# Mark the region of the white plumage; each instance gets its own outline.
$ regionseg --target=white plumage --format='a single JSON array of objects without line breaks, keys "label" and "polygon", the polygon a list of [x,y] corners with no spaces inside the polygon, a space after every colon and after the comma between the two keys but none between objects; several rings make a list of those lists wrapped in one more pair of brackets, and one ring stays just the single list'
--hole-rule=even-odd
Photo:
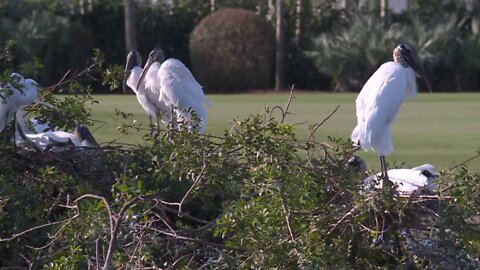
[{"label": "white plumage", "polygon": [[398,112],[400,107],[407,96],[416,97],[416,84],[415,71],[409,67],[403,67],[400,63],[388,62],[384,64],[371,76],[362,89],[356,100],[356,108],[357,124],[352,133],[351,138],[353,142],[358,143],[366,151],[373,150],[380,156],[389,155],[393,150],[390,127]]},{"label": "white plumage", "polygon": [[[140,79],[138,86],[141,87],[144,80],[144,86],[147,91],[159,96],[160,103],[168,108],[164,119],[171,121],[174,116],[174,126],[178,120],[187,123],[188,129],[197,126],[200,132],[204,132],[207,119],[207,112],[203,105],[207,103],[202,87],[196,80],[191,72],[183,63],[176,59],[171,58],[164,61],[164,55],[161,49],[155,48],[150,54]],[[199,123],[195,122],[192,116],[192,110],[198,118]],[[173,115],[168,113],[173,112]]]},{"label": "white plumage", "polygon": [[17,73],[12,73],[11,76],[13,83],[8,83],[6,86],[0,85],[1,89],[0,94],[4,97],[0,99],[0,132],[4,131],[9,122],[12,120],[18,110],[27,105],[34,103],[37,97],[38,87],[37,82],[32,79],[26,79],[21,75]]},{"label": "white plumage", "polygon": [[[434,170],[434,166],[430,164],[425,164],[420,166],[409,169],[392,169],[388,171],[389,180],[396,184],[397,186],[396,190],[402,193],[406,193],[406,194],[414,192],[420,189],[426,190],[429,194],[433,194],[437,191],[437,187],[435,182],[437,173]],[[366,186],[370,186],[374,183],[376,188],[382,188],[383,182],[381,179],[381,173],[376,175],[370,176],[364,179],[364,183]]]},{"label": "white plumage", "polygon": [[164,102],[160,100],[160,92],[151,91],[154,89],[146,89],[144,84],[139,84],[139,80],[143,72],[143,68],[141,66],[142,63],[140,54],[136,51],[131,51],[127,57],[127,61],[125,71],[124,92],[126,92],[126,86],[132,89],[136,95],[138,101],[149,117],[150,123],[152,126],[152,118],[156,117],[157,127],[159,129],[159,122],[161,117],[164,124],[167,126],[171,118],[171,112],[167,106]]},{"label": "white plumage", "polygon": [[34,125],[35,132],[29,132],[25,121],[21,112],[17,113],[17,121],[16,125],[19,134],[15,136],[15,141],[17,145],[23,145],[34,148],[41,151],[62,152],[68,149],[86,147],[99,147],[99,146],[87,127],[81,124],[76,126],[74,133],[71,133],[63,131],[52,131],[40,132],[36,131],[37,127]]},{"label": "white plumage", "polygon": [[356,144],[366,151],[373,150],[379,155],[383,176],[388,179],[388,175],[385,156],[390,154],[393,150],[390,127],[406,97],[415,97],[417,88],[415,75],[417,71],[425,80],[430,91],[430,85],[426,79],[423,69],[418,62],[414,50],[405,44],[399,44],[393,51],[393,57],[394,61],[383,64],[368,80],[360,92],[356,100],[356,108],[357,124],[351,135],[351,140]]},{"label": "white plumage", "polygon": [[[410,193],[422,188],[426,191],[431,194],[435,193],[437,189],[436,182],[437,173],[435,171],[433,165],[427,163],[420,166],[409,169],[405,168],[401,169],[394,169],[388,170],[388,176],[390,181],[397,185],[396,190],[402,193]],[[382,172],[375,175],[367,176],[367,167],[365,161],[361,158],[357,156],[354,156],[348,160],[348,165],[357,169],[364,179],[363,182],[368,191],[373,188],[382,188],[383,186]]]}]

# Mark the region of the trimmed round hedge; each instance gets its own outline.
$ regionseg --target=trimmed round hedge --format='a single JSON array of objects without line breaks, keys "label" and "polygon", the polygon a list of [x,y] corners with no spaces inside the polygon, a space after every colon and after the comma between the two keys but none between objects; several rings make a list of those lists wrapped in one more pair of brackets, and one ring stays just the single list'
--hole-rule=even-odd
[{"label": "trimmed round hedge", "polygon": [[190,53],[193,70],[198,80],[204,87],[206,92],[232,92],[251,89],[258,89],[267,88],[271,79],[274,57],[274,32],[271,26],[254,12],[242,9],[226,8],[213,13],[202,20],[191,33],[190,40]]}]

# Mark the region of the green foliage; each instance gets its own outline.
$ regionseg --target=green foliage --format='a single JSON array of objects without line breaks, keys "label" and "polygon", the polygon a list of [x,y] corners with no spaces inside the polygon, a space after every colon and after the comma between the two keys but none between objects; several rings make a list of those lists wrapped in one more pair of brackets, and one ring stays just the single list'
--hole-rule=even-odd
[{"label": "green foliage", "polygon": [[246,89],[256,89],[268,87],[272,71],[273,59],[273,32],[271,27],[261,18],[253,12],[240,9],[223,9],[213,13],[201,21],[192,32],[190,40],[190,49],[193,68],[198,79],[207,92],[228,92]]},{"label": "green foliage", "polygon": [[474,90],[478,88],[476,57],[478,41],[476,35],[472,34],[469,25],[472,16],[465,16],[465,4],[461,1],[442,3],[435,1],[416,1],[408,12],[400,15],[388,14],[383,19],[379,15],[379,11],[366,9],[362,10],[347,10],[344,19],[336,21],[332,30],[317,34],[312,43],[305,52],[315,63],[316,69],[332,78],[332,88],[337,91],[358,91],[364,83],[380,64],[387,61],[391,61],[391,51],[399,42],[406,42],[412,44],[417,51],[420,59],[425,66],[434,88],[444,90],[450,89],[463,90]]},{"label": "green foliage", "polygon": [[[480,205],[470,198],[478,196],[478,176],[464,167],[441,173],[438,196],[424,196],[418,193],[408,196],[398,194],[390,187],[368,191],[362,184],[362,176],[345,164],[352,155],[351,142],[332,138],[327,142],[307,141],[302,143],[295,138],[296,126],[272,116],[281,108],[276,107],[261,114],[233,120],[231,128],[218,138],[185,129],[181,130],[170,129],[146,138],[145,145],[122,146],[54,154],[7,150],[0,160],[0,220],[2,265],[25,266],[25,260],[11,258],[21,252],[34,266],[49,269],[77,269],[104,265],[108,248],[113,247],[111,266],[115,268],[163,267],[189,269],[208,267],[216,269],[270,269],[393,268],[408,264],[429,268],[461,266],[465,269],[476,268],[476,261],[470,257],[480,250],[476,219]],[[49,222],[53,224],[15,236],[10,242],[5,239],[29,228]],[[433,248],[412,245],[412,239],[437,243]],[[110,226],[119,228],[114,235]],[[112,236],[115,244],[110,246]]]},{"label": "green foliage", "polygon": [[394,48],[397,44],[406,34],[406,30],[397,24],[393,24],[386,26],[381,19],[373,14],[366,15],[361,13],[356,13],[349,17],[345,27],[340,27],[331,33],[324,33],[314,40],[312,48],[307,53],[308,56],[314,59],[316,67],[324,73],[332,77],[333,83],[333,89],[336,91],[345,91],[360,90],[362,85],[381,63],[386,61]]}]

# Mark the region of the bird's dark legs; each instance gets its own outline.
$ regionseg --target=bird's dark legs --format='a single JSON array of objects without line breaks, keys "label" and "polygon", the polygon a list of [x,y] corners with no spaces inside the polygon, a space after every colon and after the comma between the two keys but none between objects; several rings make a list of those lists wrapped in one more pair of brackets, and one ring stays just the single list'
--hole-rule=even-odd
[{"label": "bird's dark legs", "polygon": [[17,147],[16,149],[16,136],[17,124],[16,126],[17,121],[16,114],[14,114],[13,120],[14,118],[13,125],[13,148],[16,152]]},{"label": "bird's dark legs", "polygon": [[157,133],[160,133],[160,119],[161,115],[159,114],[158,113],[156,117],[157,127]]},{"label": "bird's dark legs", "polygon": [[382,173],[382,178],[388,180],[389,180],[388,175],[386,163],[385,158],[385,156],[380,156],[381,169]]},{"label": "bird's dark legs", "polygon": [[153,132],[154,128],[153,127],[152,117],[153,116],[149,115],[150,130],[150,136],[153,137]]}]

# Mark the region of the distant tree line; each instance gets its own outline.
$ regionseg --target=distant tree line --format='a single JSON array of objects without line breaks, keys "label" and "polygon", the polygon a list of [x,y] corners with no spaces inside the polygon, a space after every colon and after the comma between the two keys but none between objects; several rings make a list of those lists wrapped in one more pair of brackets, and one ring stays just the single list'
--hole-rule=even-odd
[{"label": "distant tree line", "polygon": [[[68,69],[77,70],[83,69],[94,48],[98,48],[105,53],[106,64],[123,65],[128,48],[137,48],[145,58],[150,49],[159,44],[165,51],[167,56],[178,58],[191,68],[190,35],[202,19],[214,12],[226,7],[252,10],[269,23],[276,32],[277,45],[272,44],[272,53],[278,48],[276,57],[263,65],[280,66],[272,69],[267,88],[286,88],[292,85],[299,89],[347,91],[358,91],[371,73],[380,63],[389,60],[392,48],[399,42],[408,42],[415,46],[433,84],[435,91],[478,91],[480,65],[479,8],[475,0],[447,1],[421,0],[412,1],[408,10],[400,15],[385,9],[385,1],[349,1],[347,5],[340,5],[339,1],[293,0],[278,1],[268,0],[223,0],[211,1],[177,0],[172,1],[96,0],[72,1],[22,0],[5,2],[0,5],[0,44],[4,46],[8,43],[14,55],[14,66],[21,66],[31,62],[42,66],[40,74],[33,74],[42,85],[51,85],[60,79]],[[106,91],[100,84],[94,87],[94,92]],[[283,10],[283,16],[277,16],[278,9]],[[209,92],[219,92],[215,89],[205,89]]]}]

